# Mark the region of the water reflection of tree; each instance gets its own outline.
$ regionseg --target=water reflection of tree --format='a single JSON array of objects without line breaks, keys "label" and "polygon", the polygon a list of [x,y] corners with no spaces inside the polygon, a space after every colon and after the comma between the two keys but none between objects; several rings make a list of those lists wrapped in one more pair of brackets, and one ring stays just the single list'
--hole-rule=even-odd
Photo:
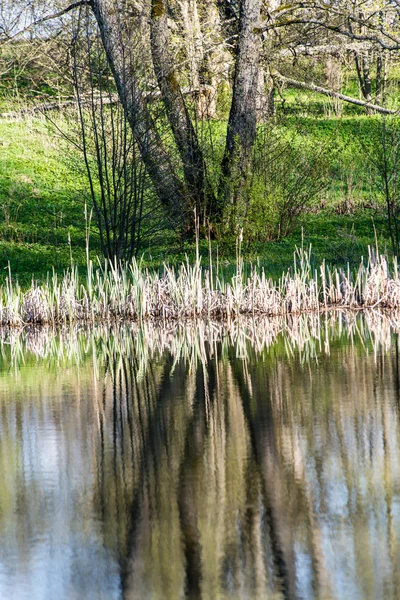
[{"label": "water reflection of tree", "polygon": [[[397,589],[396,517],[393,513],[393,478],[398,474],[393,452],[398,450],[400,438],[396,409],[392,399],[396,388],[387,381],[395,382],[398,365],[395,354],[380,357],[378,362],[355,349],[349,348],[336,353],[327,367],[308,370],[282,359],[267,368],[254,353],[244,362],[232,357],[224,361],[215,354],[190,372],[181,362],[170,375],[171,364],[165,362],[163,374],[153,386],[154,396],[149,395],[149,382],[136,385],[132,405],[136,407],[132,432],[141,442],[133,468],[139,471],[133,505],[133,527],[130,534],[129,559],[124,565],[124,590],[127,598],[142,598],[147,594],[165,598],[181,597],[184,592],[189,598],[276,597],[294,598],[301,590],[317,597],[334,597],[338,595],[339,553],[349,560],[348,587],[370,597],[372,582],[376,590],[388,585],[387,572],[384,581],[376,565],[375,543],[384,535],[391,550],[380,560],[382,569],[392,565],[390,589]],[[383,521],[370,526],[371,511],[381,513]],[[147,406],[145,418],[138,415]],[[365,575],[369,568],[371,573],[370,582]],[[380,477],[382,467],[384,474],[384,485]],[[329,527],[336,528],[336,533],[329,533]],[[382,497],[386,507],[382,514]],[[343,548],[345,541],[352,549]]]},{"label": "water reflection of tree", "polygon": [[[21,453],[15,441],[25,437],[30,419],[49,419],[67,442],[62,466],[69,474],[80,459],[88,472],[79,510],[97,520],[100,538],[110,555],[118,560],[125,598],[216,598],[371,597],[395,597],[399,592],[400,492],[399,362],[397,338],[392,352],[368,352],[359,344],[343,346],[332,344],[330,358],[318,356],[318,365],[294,354],[289,361],[283,353],[258,353],[246,344],[246,360],[236,359],[237,348],[206,344],[200,360],[187,363],[166,352],[146,361],[136,350],[125,354],[117,344],[103,345],[99,380],[83,376],[75,382],[72,373],[57,376],[62,398],[56,404],[47,384],[33,380],[19,391],[22,397],[37,398],[28,403],[1,402],[0,457],[16,457],[1,466],[8,479],[18,476],[19,500],[0,494],[0,534],[11,520],[13,502],[32,519],[38,517],[42,532],[46,527],[45,512],[32,512],[32,503],[43,507],[41,483],[29,478],[22,482]],[[21,521],[14,519],[21,540],[26,535]],[[79,518],[72,515],[73,527],[79,527]]]}]

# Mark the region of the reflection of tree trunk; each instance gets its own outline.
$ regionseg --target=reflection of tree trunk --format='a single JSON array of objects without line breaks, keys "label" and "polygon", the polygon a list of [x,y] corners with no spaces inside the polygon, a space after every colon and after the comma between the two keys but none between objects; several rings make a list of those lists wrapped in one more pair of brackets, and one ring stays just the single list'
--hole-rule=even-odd
[{"label": "reflection of tree trunk", "polygon": [[[136,390],[137,401],[139,410],[147,401],[147,420],[142,416],[140,411],[136,430],[138,430],[142,441],[140,457],[136,457],[135,464],[139,471],[137,478],[136,491],[130,507],[131,525],[128,543],[129,547],[126,553],[126,560],[121,565],[122,589],[129,588],[129,563],[134,553],[136,542],[136,532],[140,522],[141,507],[143,503],[143,497],[150,494],[146,484],[147,477],[153,466],[157,464],[157,458],[162,440],[160,432],[165,431],[163,423],[163,415],[168,399],[175,399],[175,393],[171,389],[171,383],[170,373],[172,365],[171,359],[165,362],[164,370],[158,390],[154,390],[153,398],[149,392],[149,382],[147,381],[149,374],[144,377],[144,392],[139,388],[137,378],[137,370],[131,368],[131,364],[125,368],[125,383],[126,389]],[[185,386],[185,378],[182,372],[181,384]],[[155,407],[152,412],[150,403]],[[133,402],[133,391],[130,396]]]},{"label": "reflection of tree trunk", "polygon": [[282,583],[284,597],[288,599],[295,598],[296,586],[294,551],[288,516],[288,508],[285,504],[285,493],[279,458],[277,451],[274,429],[274,422],[269,399],[265,397],[266,385],[261,385],[264,397],[256,398],[258,411],[255,415],[250,406],[254,406],[254,401],[249,392],[243,374],[235,370],[238,385],[243,404],[243,409],[249,430],[253,453],[260,472],[263,498],[269,526],[271,543],[277,575]]},{"label": "reflection of tree trunk", "polygon": [[202,549],[200,543],[200,535],[198,527],[198,509],[196,503],[196,492],[193,486],[195,479],[193,473],[196,469],[197,465],[201,465],[204,455],[204,448],[208,429],[206,413],[206,401],[208,397],[212,399],[215,386],[215,380],[214,367],[211,362],[208,366],[209,378],[209,388],[207,392],[205,388],[207,384],[202,370],[198,368],[196,391],[195,396],[196,400],[191,421],[187,431],[183,462],[180,469],[178,500],[179,512],[186,563],[186,572],[185,591],[187,597],[194,600],[201,597],[202,563]]},{"label": "reflection of tree trunk", "polygon": [[396,532],[395,521],[393,513],[393,504],[392,491],[393,483],[391,475],[391,460],[389,443],[390,437],[390,429],[389,425],[390,419],[390,415],[386,415],[387,407],[386,403],[381,402],[381,409],[382,426],[383,440],[384,464],[384,480],[387,526],[388,546],[393,575],[395,582],[395,590],[399,589],[398,549],[398,545]]},{"label": "reflection of tree trunk", "polygon": [[243,528],[246,536],[246,551],[249,555],[249,559],[245,561],[253,571],[248,574],[252,576],[255,595],[256,598],[261,598],[265,596],[266,590],[266,579],[265,575],[266,571],[264,562],[262,537],[263,533],[261,512],[260,509],[262,505],[260,501],[260,474],[258,466],[253,459],[248,460],[246,479],[246,504],[245,523]]},{"label": "reflection of tree trunk", "polygon": [[[308,520],[311,551],[310,552],[312,562],[314,578],[313,579],[313,587],[316,597],[329,598],[333,596],[331,583],[329,577],[329,571],[324,554],[323,547],[324,544],[321,525],[315,513],[315,500],[313,487],[308,480],[306,470],[306,458],[303,454],[297,435],[294,440],[293,452],[295,456],[295,481],[303,495],[305,508]],[[317,495],[319,497],[323,496],[321,486],[318,486],[319,490]],[[313,456],[317,453],[314,445],[311,453]]]}]

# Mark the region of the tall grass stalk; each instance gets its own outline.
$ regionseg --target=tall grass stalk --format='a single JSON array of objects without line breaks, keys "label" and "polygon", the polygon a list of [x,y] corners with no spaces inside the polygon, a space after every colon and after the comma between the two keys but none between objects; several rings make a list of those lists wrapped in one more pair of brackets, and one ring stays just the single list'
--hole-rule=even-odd
[{"label": "tall grass stalk", "polygon": [[400,279],[397,261],[389,263],[387,258],[370,249],[367,261],[362,260],[357,271],[353,273],[350,269],[331,269],[324,261],[317,270],[312,266],[311,249],[296,248],[292,267],[276,282],[266,276],[264,270],[254,266],[247,277],[244,273],[239,246],[235,273],[229,278],[220,273],[216,264],[204,269],[198,251],[193,265],[187,260],[177,268],[165,264],[162,274],[151,271],[135,260],[125,264],[109,261],[95,269],[89,261],[85,283],[80,282],[78,271],[73,264],[60,280],[54,272],[43,285],[34,283],[24,292],[9,272],[6,282],[0,289],[0,325],[22,326],[29,323],[43,324],[86,323],[157,320],[181,320],[204,318],[231,320],[240,315],[264,316],[293,315],[305,312],[319,312],[335,308],[352,309],[375,308],[400,309]]}]

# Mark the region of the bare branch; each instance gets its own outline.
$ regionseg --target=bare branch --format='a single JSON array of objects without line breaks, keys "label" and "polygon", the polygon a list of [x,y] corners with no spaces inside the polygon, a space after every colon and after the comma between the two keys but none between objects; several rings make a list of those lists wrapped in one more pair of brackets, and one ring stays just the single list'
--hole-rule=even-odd
[{"label": "bare branch", "polygon": [[57,12],[43,17],[32,23],[31,26],[36,26],[41,24],[47,21],[56,19],[68,13],[77,8],[84,6],[91,6],[92,2],[91,0],[78,0],[65,8]]},{"label": "bare branch", "polygon": [[31,23],[22,29],[12,35],[7,37],[4,41],[8,42],[20,36],[34,28],[44,23],[61,17],[65,15],[73,10],[84,6],[88,6],[88,7],[92,5],[92,0],[78,0],[58,12],[47,15]]},{"label": "bare branch", "polygon": [[[375,27],[377,28],[368,27],[372,30],[379,31],[383,37],[373,34],[356,34],[338,25],[334,25],[327,22],[315,19],[311,19],[304,17],[306,18],[296,18],[289,20],[261,26],[258,30],[262,35],[270,31],[293,25],[313,25],[320,28],[325,29],[359,42],[369,42],[377,45],[387,50],[392,51],[400,49],[400,39],[396,37],[392,34],[386,31],[381,27]],[[385,41],[389,39],[392,43]],[[364,25],[368,26],[365,22]]]},{"label": "bare branch", "polygon": [[337,55],[347,51],[357,51],[368,50],[372,48],[371,44],[367,42],[351,42],[353,43],[348,43],[336,44],[338,43],[315,45],[309,45],[299,44],[289,48],[285,48],[279,51],[279,56],[283,58],[290,58],[298,55],[305,56],[333,55]]},{"label": "bare branch", "polygon": [[271,76],[283,83],[295,88],[311,91],[339,99],[346,102],[357,105],[381,114],[392,115],[398,115],[400,112],[389,109],[345,95],[323,87],[310,83],[303,82],[290,78],[284,76],[277,72],[271,74]]}]

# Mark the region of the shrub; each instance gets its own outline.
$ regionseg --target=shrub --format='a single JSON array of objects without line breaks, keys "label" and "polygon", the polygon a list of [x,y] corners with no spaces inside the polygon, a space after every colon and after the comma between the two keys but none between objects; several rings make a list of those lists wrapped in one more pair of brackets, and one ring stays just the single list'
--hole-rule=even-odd
[{"label": "shrub", "polygon": [[314,140],[308,140],[298,134],[289,133],[268,123],[259,128],[249,187],[242,195],[241,206],[228,207],[225,222],[230,223],[230,231],[236,235],[239,229],[243,229],[244,238],[250,241],[279,240],[292,232],[298,218],[328,186],[330,157],[335,150],[331,143],[319,143]]}]

